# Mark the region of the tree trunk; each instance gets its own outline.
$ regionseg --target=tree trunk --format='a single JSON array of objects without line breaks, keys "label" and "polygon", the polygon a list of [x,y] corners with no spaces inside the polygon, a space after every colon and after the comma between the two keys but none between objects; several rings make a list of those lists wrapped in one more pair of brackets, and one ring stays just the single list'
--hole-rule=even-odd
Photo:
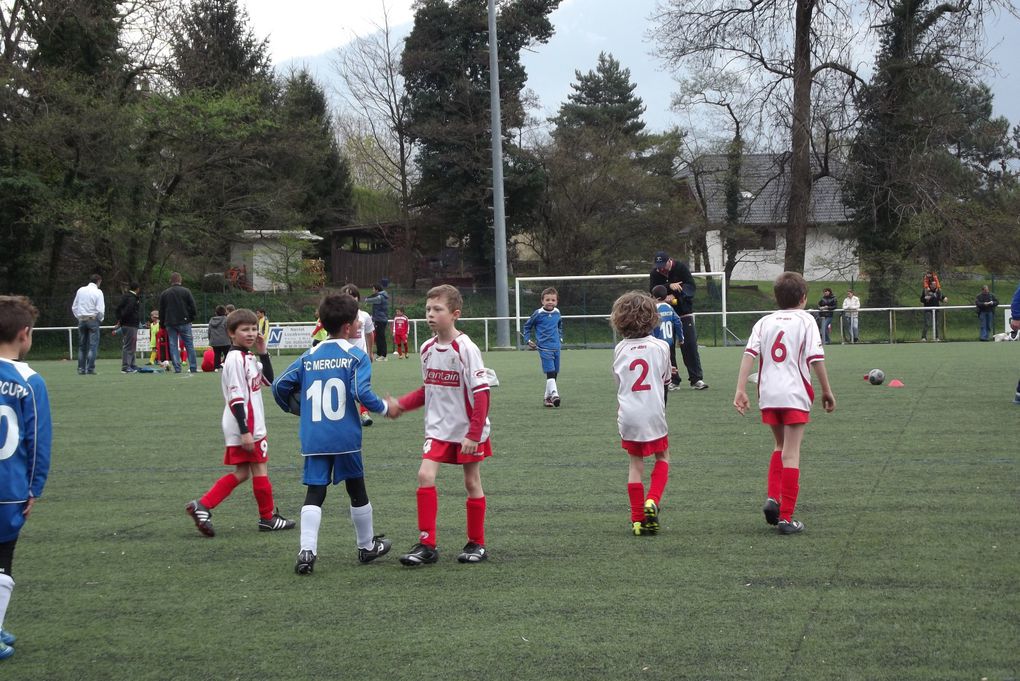
[{"label": "tree trunk", "polygon": [[811,196],[810,143],[811,91],[810,37],[811,23],[815,0],[797,0],[795,27],[793,90],[793,111],[791,133],[792,155],[790,167],[790,186],[784,267],[786,271],[804,272],[806,253],[806,238]]}]

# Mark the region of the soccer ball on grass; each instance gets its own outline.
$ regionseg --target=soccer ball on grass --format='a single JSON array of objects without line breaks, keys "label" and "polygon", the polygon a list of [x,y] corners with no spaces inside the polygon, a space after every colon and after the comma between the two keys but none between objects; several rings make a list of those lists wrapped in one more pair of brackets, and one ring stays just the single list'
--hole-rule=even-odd
[{"label": "soccer ball on grass", "polygon": [[868,381],[873,385],[879,385],[884,382],[885,376],[884,372],[880,369],[873,369],[868,372],[867,377]]}]

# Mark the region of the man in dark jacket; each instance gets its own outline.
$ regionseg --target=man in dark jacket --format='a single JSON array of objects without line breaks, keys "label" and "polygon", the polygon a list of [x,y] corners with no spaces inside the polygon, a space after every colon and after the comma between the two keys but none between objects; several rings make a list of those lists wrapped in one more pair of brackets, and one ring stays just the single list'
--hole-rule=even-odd
[{"label": "man in dark jacket", "polygon": [[371,317],[374,325],[377,361],[387,361],[387,329],[389,318],[388,314],[389,302],[389,295],[385,289],[385,282],[381,281],[373,286],[373,294],[365,300],[372,305]]},{"label": "man in dark jacket", "polygon": [[116,332],[121,335],[122,345],[122,373],[135,373],[137,370],[135,362],[138,329],[141,321],[141,306],[138,294],[141,286],[136,282],[131,282],[128,290],[121,299],[116,309],[117,327]]},{"label": "man in dark jacket", "polygon": [[988,286],[984,285],[981,292],[976,299],[976,306],[980,324],[980,341],[987,341],[991,340],[994,326],[994,314],[999,302],[997,298],[990,291]]},{"label": "man in dark jacket", "polygon": [[686,263],[673,261],[664,250],[655,253],[654,268],[650,273],[649,292],[657,285],[664,285],[676,298],[675,309],[682,322],[684,341],[681,347],[682,358],[688,373],[692,389],[703,390],[709,387],[703,380],[693,312],[693,300],[696,290],[696,283]]},{"label": "man in dark jacket", "polygon": [[181,273],[173,272],[170,277],[170,286],[161,293],[159,299],[159,307],[160,325],[167,330],[171,359],[175,373],[181,373],[181,363],[179,345],[179,339],[183,339],[191,373],[197,373],[197,361],[192,332],[192,324],[197,315],[197,306],[191,291],[182,285]]}]

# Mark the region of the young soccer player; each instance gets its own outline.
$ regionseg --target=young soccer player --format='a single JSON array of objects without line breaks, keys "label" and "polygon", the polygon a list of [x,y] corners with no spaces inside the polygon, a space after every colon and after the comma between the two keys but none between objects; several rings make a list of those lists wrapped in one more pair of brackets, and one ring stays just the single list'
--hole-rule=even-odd
[{"label": "young soccer player", "polygon": [[[367,355],[370,362],[374,360],[371,349],[374,345],[375,331],[371,315],[363,310],[358,309],[358,323],[356,328],[351,330],[351,334],[348,340],[353,346],[358,348]],[[351,283],[342,287],[341,292],[351,296],[360,306],[360,289]],[[367,427],[373,425],[373,420],[369,411],[364,405],[359,405],[359,411],[362,425]],[[385,328],[381,331],[385,334]]]},{"label": "young soccer player", "polygon": [[158,335],[160,331],[158,310],[154,310],[150,311],[149,330],[150,356],[148,364],[152,365],[156,363],[158,355]]},{"label": "young soccer player", "polygon": [[793,519],[799,488],[800,451],[814,394],[811,384],[812,367],[822,389],[822,403],[826,412],[833,412],[836,403],[824,365],[824,351],[818,327],[811,315],[804,311],[808,288],[805,279],[799,273],[785,272],[775,280],[774,293],[779,310],[760,319],[753,327],[740,366],[733,405],[741,415],[750,407],[746,386],[754,361],[758,361],[758,400],[763,422],[771,427],[775,441],[767,478],[767,497],[763,510],[767,523],[778,526],[780,534],[794,534],[803,531],[804,524]]},{"label": "young soccer player", "polygon": [[[665,386],[669,382],[671,373],[668,344],[651,334],[661,324],[655,301],[644,292],[632,291],[621,295],[614,303],[611,314],[611,323],[623,337],[614,350],[613,367],[618,396],[618,424],[622,447],[629,454],[628,495],[631,513],[631,530],[636,536],[656,534],[659,529],[659,511],[669,476],[669,454],[668,431],[665,412]],[[654,457],[655,461],[650,477],[650,485],[646,496],[643,482],[646,457]]]},{"label": "young soccer player", "polygon": [[669,347],[669,355],[671,367],[671,379],[666,391],[678,390],[681,384],[676,359],[676,345],[683,345],[684,339],[682,321],[673,306],[676,300],[675,298],[664,285],[658,285],[652,288],[652,295],[656,301],[657,311],[660,318],[660,324],[653,333],[655,337],[665,341]]},{"label": "young soccer player", "polygon": [[269,321],[266,315],[266,312],[264,308],[257,308],[255,312],[258,320],[258,334],[264,338],[268,338],[269,332]]},{"label": "young soccer player", "polygon": [[3,628],[7,610],[15,584],[12,571],[13,557],[21,529],[30,515],[36,501],[42,494],[50,466],[52,431],[48,394],[44,380],[23,361],[32,347],[32,331],[38,312],[26,297],[0,296],[0,445],[0,569],[0,659],[10,658],[14,653],[15,636]]},{"label": "young soccer player", "polygon": [[402,308],[396,308],[396,313],[393,320],[393,326],[394,344],[396,349],[397,357],[405,359],[408,357],[408,342],[409,320]]},{"label": "young soccer player", "polygon": [[356,404],[364,403],[377,413],[385,414],[388,406],[371,389],[371,363],[366,354],[351,344],[347,338],[356,330],[359,304],[350,296],[333,294],[323,298],[318,310],[319,318],[330,338],[302,354],[273,384],[272,391],[277,404],[286,411],[291,411],[292,397],[300,397],[300,417],[299,434],[304,461],[302,481],[307,487],[300,523],[300,547],[295,568],[298,574],[312,574],[318,551],[318,537],[322,516],[322,507],[329,485],[344,482],[350,501],[350,516],[354,522],[359,562],[368,563],[390,551],[391,542],[374,532],[373,511],[365,485],[362,455],[362,427]]},{"label": "young soccer player", "polygon": [[467,497],[466,508],[468,541],[458,558],[458,562],[473,564],[488,559],[484,531],[486,502],[480,476],[480,463],[492,454],[489,438],[490,428],[488,417],[490,392],[480,350],[470,338],[456,329],[455,324],[461,313],[463,302],[460,292],[452,285],[440,285],[427,292],[426,321],[436,335],[421,345],[420,352],[424,385],[390,404],[394,418],[404,411],[424,406],[425,436],[423,455],[418,474],[417,504],[419,540],[400,560],[406,567],[434,563],[438,560],[437,537],[436,533],[438,501],[436,479],[441,463],[462,465]]},{"label": "young soccer player", "polygon": [[[260,518],[258,522],[259,532],[292,529],[296,522],[282,517],[275,508],[272,488],[268,475],[268,444],[261,388],[272,384],[273,374],[271,362],[266,350],[266,339],[258,335],[258,319],[253,311],[241,308],[230,313],[227,318],[227,330],[232,344],[222,365],[221,384],[226,404],[221,421],[226,443],[223,464],[235,466],[234,471],[223,476],[199,499],[186,504],[186,513],[192,517],[199,532],[208,537],[215,535],[211,520],[211,511],[230,495],[236,486],[251,478]],[[257,356],[250,353],[253,348]]]},{"label": "young soccer player", "polygon": [[[541,300],[542,306],[531,315],[524,325],[523,335],[529,347],[539,351],[542,369],[546,376],[544,399],[544,407],[560,407],[561,401],[556,382],[560,365],[560,353],[563,333],[561,316],[557,307],[559,294],[555,288],[549,287],[542,291]],[[534,340],[531,338],[534,331]]]}]

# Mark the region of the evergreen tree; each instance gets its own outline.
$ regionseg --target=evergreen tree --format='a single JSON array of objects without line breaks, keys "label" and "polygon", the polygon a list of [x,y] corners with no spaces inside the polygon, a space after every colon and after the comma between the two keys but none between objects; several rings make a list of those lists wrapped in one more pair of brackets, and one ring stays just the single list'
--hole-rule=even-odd
[{"label": "evergreen tree", "polygon": [[171,72],[171,83],[180,90],[205,89],[223,92],[251,84],[267,85],[271,80],[271,66],[267,39],[258,40],[248,22],[247,13],[238,7],[237,0],[195,0],[182,16],[172,38],[174,66]]},{"label": "evergreen tree", "polygon": [[641,99],[634,94],[637,85],[630,81],[630,70],[622,68],[620,63],[612,55],[601,52],[596,69],[585,74],[575,70],[576,82],[571,84],[572,92],[561,106],[558,115],[550,120],[556,125],[557,135],[581,128],[609,131],[633,138],[641,134],[646,126],[640,118],[645,110]]}]

